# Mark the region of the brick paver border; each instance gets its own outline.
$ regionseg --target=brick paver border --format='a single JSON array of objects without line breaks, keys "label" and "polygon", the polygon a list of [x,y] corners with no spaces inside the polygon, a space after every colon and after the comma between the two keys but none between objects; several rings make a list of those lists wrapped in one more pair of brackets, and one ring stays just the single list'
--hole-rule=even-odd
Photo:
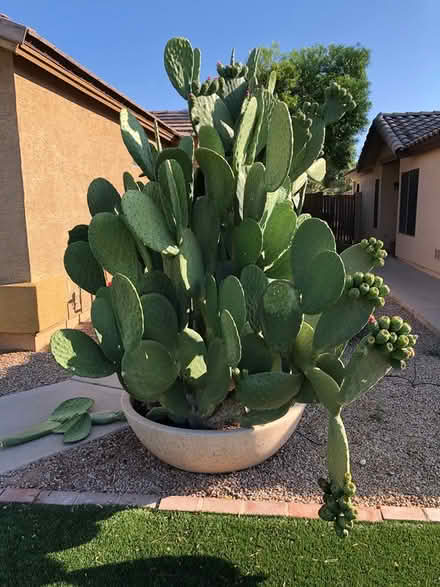
[{"label": "brick paver border", "polygon": [[[53,491],[22,488],[7,487],[0,489],[0,504],[15,503],[63,505],[67,506],[86,505],[110,505],[144,507],[166,511],[177,511],[243,515],[278,516],[312,519],[318,518],[318,510],[322,504],[272,501],[255,501],[187,496],[169,496],[161,498],[153,495],[100,493],[96,492],[79,492]],[[440,508],[404,507],[385,506],[373,508],[360,506],[358,510],[358,521],[375,523],[392,520],[440,523]]]}]

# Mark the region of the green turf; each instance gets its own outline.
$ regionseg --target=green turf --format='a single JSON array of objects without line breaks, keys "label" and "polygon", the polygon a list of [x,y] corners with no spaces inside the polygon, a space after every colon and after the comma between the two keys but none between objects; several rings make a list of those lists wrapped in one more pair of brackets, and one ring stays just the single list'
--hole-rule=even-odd
[{"label": "green turf", "polygon": [[323,522],[282,518],[258,518],[158,512],[145,509],[104,508],[88,506],[65,508],[58,506],[6,505],[0,507],[0,585],[24,587],[38,586],[167,586],[252,586],[345,585],[349,586],[370,585],[435,585],[440,583],[440,525],[408,523],[358,524],[349,539],[344,541],[337,538],[329,526]]}]

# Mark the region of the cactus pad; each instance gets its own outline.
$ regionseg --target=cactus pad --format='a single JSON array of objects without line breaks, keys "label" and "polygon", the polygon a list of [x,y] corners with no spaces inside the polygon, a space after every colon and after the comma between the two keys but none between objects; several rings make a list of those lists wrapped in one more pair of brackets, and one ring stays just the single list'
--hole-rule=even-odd
[{"label": "cactus pad", "polygon": [[262,410],[279,408],[291,400],[300,390],[303,380],[303,374],[293,374],[274,372],[268,372],[266,373],[259,373],[242,377],[237,380],[236,393],[237,399],[250,409]]},{"label": "cactus pad", "polygon": [[142,307],[138,294],[134,285],[128,278],[121,274],[117,274],[113,277],[111,289],[112,304],[125,352],[132,350],[138,345],[142,338],[144,329],[144,323]]},{"label": "cactus pad", "polygon": [[89,209],[91,216],[101,212],[106,212],[115,213],[119,212],[121,199],[119,193],[109,181],[103,178],[96,178],[90,183],[87,194],[87,200]]},{"label": "cactus pad", "polygon": [[[164,53],[164,65],[169,78],[172,84],[177,91],[184,99],[188,98],[191,83],[194,78],[194,53],[191,45],[187,39],[180,37],[176,37],[167,42]],[[195,69],[200,69],[200,54],[198,58],[198,68]]]},{"label": "cactus pad", "polygon": [[104,355],[99,346],[88,336],[80,330],[66,329],[61,329],[51,337],[50,346],[52,354],[59,365],[76,375],[84,377],[97,378],[109,376],[115,372],[115,367]]},{"label": "cactus pad", "polygon": [[103,271],[92,253],[89,243],[84,241],[77,241],[68,245],[64,255],[64,265],[67,273],[72,281],[78,285],[82,289],[92,294],[96,294],[99,288],[106,285]]},{"label": "cactus pad", "polygon": [[259,316],[265,340],[273,351],[283,353],[287,353],[290,346],[295,339],[300,329],[303,317],[301,312],[299,298],[297,290],[287,281],[276,280],[270,283],[264,292],[261,300],[260,307]]},{"label": "cactus pad", "polygon": [[175,349],[177,343],[178,325],[178,321],[176,312],[173,306],[167,298],[159,293],[151,293],[141,296],[140,301],[143,309],[144,327],[143,338],[157,341],[161,343],[171,352]]},{"label": "cactus pad", "polygon": [[285,103],[277,101],[272,110],[268,131],[266,151],[266,187],[267,191],[273,192],[281,186],[288,175],[292,158],[293,144],[293,136],[292,125],[289,111]]},{"label": "cactus pad", "polygon": [[154,162],[154,158],[146,133],[134,115],[128,109],[122,109],[120,115],[120,122],[121,134],[125,145],[129,153],[145,175],[151,180],[155,179]]},{"label": "cactus pad", "polygon": [[125,353],[122,362],[122,377],[130,394],[140,401],[148,401],[156,399],[164,392],[172,386],[178,375],[177,367],[170,354],[163,345],[155,341],[147,340],[143,340],[136,348]]}]

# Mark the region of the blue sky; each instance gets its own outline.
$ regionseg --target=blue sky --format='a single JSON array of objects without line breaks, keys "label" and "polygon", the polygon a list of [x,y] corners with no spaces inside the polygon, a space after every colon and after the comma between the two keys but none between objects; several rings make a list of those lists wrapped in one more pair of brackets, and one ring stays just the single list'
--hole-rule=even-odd
[{"label": "blue sky", "polygon": [[185,36],[196,46],[202,48],[202,76],[214,75],[216,61],[227,61],[234,45],[238,59],[245,60],[250,49],[255,46],[270,46],[273,41],[279,41],[282,52],[319,43],[359,44],[372,50],[369,72],[372,105],[370,120],[380,111],[440,110],[440,64],[438,48],[438,34],[440,19],[440,0],[357,0],[271,1],[250,0],[213,2],[194,0],[187,2],[169,0],[163,3],[132,0],[126,3],[100,0],[3,0],[0,10],[14,20],[29,26],[90,70],[148,110],[185,108],[185,103],[170,85],[163,67],[163,47],[171,36]]}]

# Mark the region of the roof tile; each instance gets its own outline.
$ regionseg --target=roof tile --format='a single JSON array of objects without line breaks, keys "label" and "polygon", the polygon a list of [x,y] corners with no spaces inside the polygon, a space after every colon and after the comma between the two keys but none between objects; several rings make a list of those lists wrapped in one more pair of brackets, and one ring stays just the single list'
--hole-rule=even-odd
[{"label": "roof tile", "polygon": [[193,131],[192,124],[187,110],[179,110],[175,111],[165,110],[158,111],[150,111],[154,115],[172,128],[181,135],[192,135]]}]

